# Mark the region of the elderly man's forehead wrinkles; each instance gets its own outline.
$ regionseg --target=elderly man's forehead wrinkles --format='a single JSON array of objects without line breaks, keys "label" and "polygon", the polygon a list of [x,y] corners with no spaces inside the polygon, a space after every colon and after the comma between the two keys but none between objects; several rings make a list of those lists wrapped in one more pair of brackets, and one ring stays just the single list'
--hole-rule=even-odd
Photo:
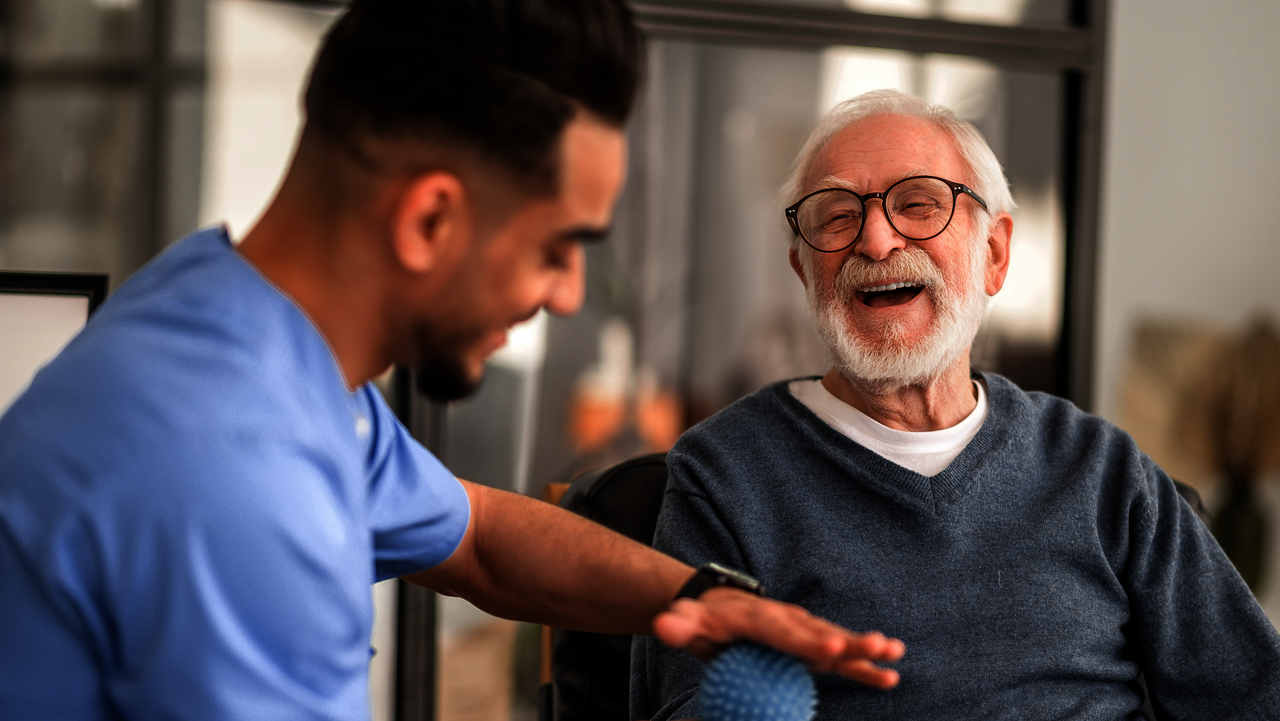
[{"label": "elderly man's forehead wrinkles", "polygon": [[829,175],[817,181],[813,187],[808,190],[811,192],[832,188],[840,188],[863,194],[870,192],[884,192],[890,185],[907,178],[932,174],[930,170],[922,166],[918,166],[888,178],[883,187],[875,188],[862,188],[853,182],[835,175]]}]

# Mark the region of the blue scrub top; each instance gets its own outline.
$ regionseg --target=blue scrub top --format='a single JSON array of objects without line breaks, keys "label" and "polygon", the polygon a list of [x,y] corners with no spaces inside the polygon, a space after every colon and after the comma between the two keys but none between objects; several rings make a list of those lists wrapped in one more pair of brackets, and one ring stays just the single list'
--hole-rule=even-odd
[{"label": "blue scrub top", "polygon": [[356,719],[368,717],[367,676],[372,618],[371,582],[434,566],[452,553],[464,534],[471,510],[460,483],[406,432],[370,385],[350,393],[325,339],[300,309],[238,256],[222,228],[198,232],[175,245],[125,283],[0,419],[0,715],[5,719]]}]

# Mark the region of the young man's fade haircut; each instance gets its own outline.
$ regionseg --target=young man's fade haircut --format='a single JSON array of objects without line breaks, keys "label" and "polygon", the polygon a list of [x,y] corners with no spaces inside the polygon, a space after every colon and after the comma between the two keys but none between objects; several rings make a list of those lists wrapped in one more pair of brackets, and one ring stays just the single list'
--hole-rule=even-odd
[{"label": "young man's fade haircut", "polygon": [[359,155],[365,140],[419,142],[434,147],[460,150],[504,170],[520,185],[537,194],[555,193],[558,179],[558,142],[566,125],[582,107],[607,123],[622,127],[632,109],[641,75],[642,45],[630,11],[621,0],[356,0],[328,32],[317,55],[305,96],[307,129]]}]

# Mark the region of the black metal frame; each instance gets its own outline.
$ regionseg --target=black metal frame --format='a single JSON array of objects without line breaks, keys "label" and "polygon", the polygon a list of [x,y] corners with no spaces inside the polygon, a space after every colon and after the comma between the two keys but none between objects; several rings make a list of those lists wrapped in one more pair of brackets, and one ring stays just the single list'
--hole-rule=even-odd
[{"label": "black metal frame", "polygon": [[[1057,349],[1057,387],[1063,395],[1087,411],[1092,405],[1100,182],[1107,27],[1109,0],[1069,0],[1067,22],[1062,28],[1004,27],[930,19],[898,17],[780,2],[749,2],[742,0],[630,0],[639,26],[649,38],[746,45],[811,48],[836,44],[890,49],[918,53],[945,53],[981,58],[1008,69],[1058,73],[1063,80],[1063,145],[1061,149],[1061,200],[1064,211],[1066,248],[1063,314]],[[341,7],[346,0],[293,0],[310,6]]]},{"label": "black metal frame", "polygon": [[42,295],[73,296],[82,296],[88,298],[88,314],[92,314],[106,297],[108,290],[108,275],[104,273],[62,273],[27,271],[0,271],[0,293]]},{"label": "black metal frame", "polygon": [[1061,29],[992,26],[932,19],[909,18],[863,13],[842,9],[797,5],[781,2],[772,5],[738,0],[637,0],[631,3],[641,27],[651,37],[758,45],[762,44],[808,47],[832,45],[852,45],[902,50],[910,52],[948,53],[980,57],[1000,64],[1085,67],[1091,63],[1095,40],[1094,34],[1083,25]]}]

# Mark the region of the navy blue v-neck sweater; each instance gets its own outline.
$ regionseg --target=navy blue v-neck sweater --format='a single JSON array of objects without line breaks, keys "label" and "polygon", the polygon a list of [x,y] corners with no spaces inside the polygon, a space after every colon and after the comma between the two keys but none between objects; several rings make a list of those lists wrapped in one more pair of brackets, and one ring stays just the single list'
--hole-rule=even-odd
[{"label": "navy blue v-neck sweater", "polygon": [[[1120,430],[1059,398],[1022,391],[1000,376],[986,375],[991,407],[981,431],[947,469],[930,478],[910,471],[864,448],[823,422],[779,383],[748,396],[686,433],[669,455],[670,476],[654,546],[696,566],[711,560],[744,570],[764,582],[769,594],[854,630],[883,632],[906,642],[899,687],[883,692],[828,674],[817,676],[818,719],[1139,719],[1135,676],[1144,671],[1160,719],[1280,718],[1280,638],[1208,531],[1179,496],[1169,478]],[[657,720],[695,717],[701,663],[646,637],[633,648],[632,718]]]}]

